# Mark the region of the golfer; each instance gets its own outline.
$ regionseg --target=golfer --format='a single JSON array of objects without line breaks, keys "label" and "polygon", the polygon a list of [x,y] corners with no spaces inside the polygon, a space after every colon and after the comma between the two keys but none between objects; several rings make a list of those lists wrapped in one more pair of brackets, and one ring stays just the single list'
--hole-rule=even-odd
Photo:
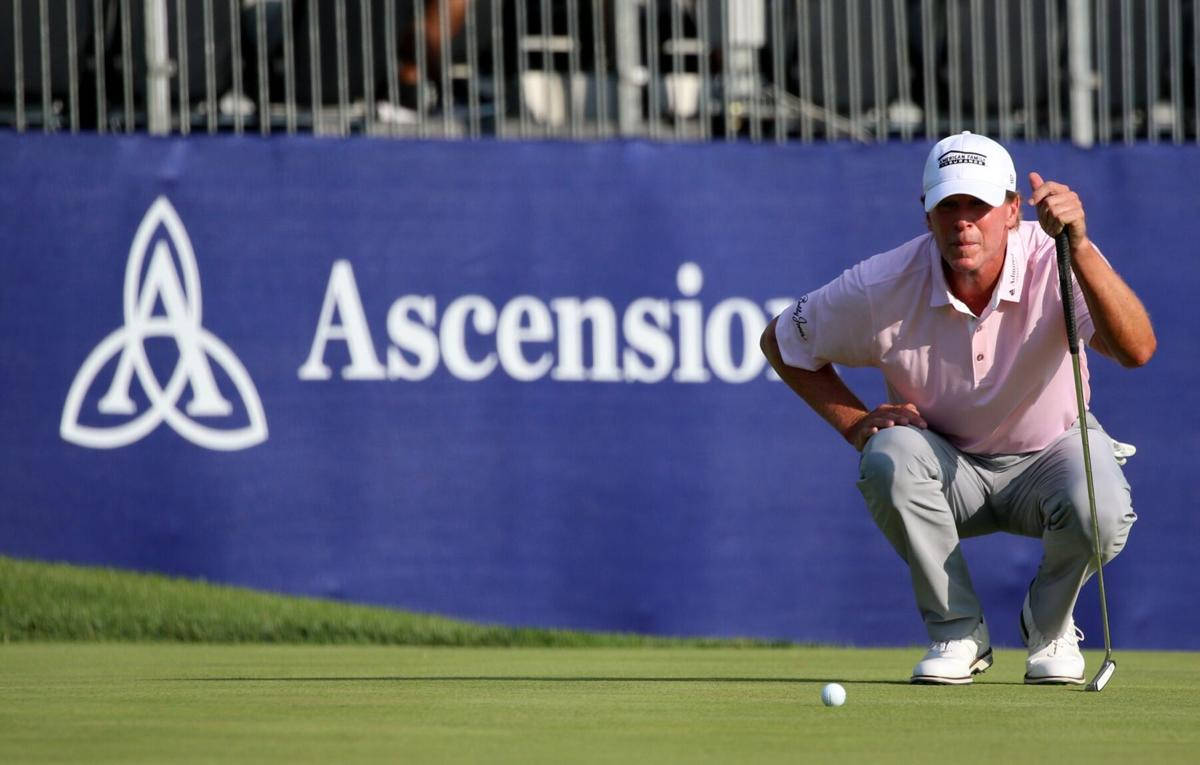
[{"label": "golfer", "polygon": [[[1053,239],[1065,226],[1069,239],[1080,342],[1130,368],[1147,363],[1157,344],[1145,307],[1089,239],[1083,203],[1069,187],[1029,172],[1029,204],[1037,210],[1037,222],[1024,222],[1013,160],[1001,145],[981,135],[962,133],[937,142],[925,162],[922,199],[928,233],[856,265],[774,318],[762,336],[762,351],[785,382],[861,453],[859,488],[877,525],[908,566],[916,602],[932,643],[911,674],[913,683],[964,684],[993,663],[989,636],[959,540],[998,531],[1041,538],[1044,552],[1019,614],[1027,649],[1026,683],[1083,683],[1085,668],[1072,613],[1080,588],[1094,572],[1094,546],[1079,427],[1088,427],[1092,445],[1112,443],[1093,416],[1079,422]],[[1106,563],[1122,550],[1136,517],[1117,455],[1105,448],[1092,450],[1102,555]],[[886,383],[888,401],[870,409],[847,388],[832,365],[879,367]],[[1086,358],[1080,358],[1085,391],[1088,377]]]}]

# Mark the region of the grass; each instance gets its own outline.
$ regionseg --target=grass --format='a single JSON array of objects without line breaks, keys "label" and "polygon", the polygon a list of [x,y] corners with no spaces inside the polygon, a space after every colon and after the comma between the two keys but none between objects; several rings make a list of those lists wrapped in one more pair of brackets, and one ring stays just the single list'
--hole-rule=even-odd
[{"label": "grass", "polygon": [[[1194,762],[1200,739],[1200,653],[1118,651],[1118,671],[1103,693],[1022,685],[1023,651],[998,649],[995,666],[969,687],[908,686],[907,673],[921,650],[806,647],[505,628],[116,571],[0,559],[0,762],[176,763],[475,762],[754,762],[919,763],[967,758],[974,763],[1050,762],[1054,763]],[[842,683],[849,693],[845,707],[823,708],[819,689],[830,680]],[[1090,652],[1089,672],[1099,665],[1100,652]]]},{"label": "grass", "polygon": [[[224,762],[776,762],[898,763],[939,761],[1084,763],[1194,762],[1200,744],[1200,655],[1121,652],[1116,676],[1103,693],[1022,685],[1023,654],[1012,650],[998,652],[996,665],[971,687],[914,687],[903,682],[917,651],[819,648],[441,648],[368,646],[24,643],[0,647],[0,762],[177,763]],[[818,697],[823,683],[837,679],[848,689],[848,702],[841,708],[823,708]]]},{"label": "grass", "polygon": [[[674,639],[632,634],[539,629],[517,629],[496,625],[484,625],[438,616],[310,598],[287,597],[239,588],[149,574],[23,560],[0,556],[0,641],[138,641],[231,642],[477,646],[605,646],[730,645],[728,640]],[[732,641],[741,645],[766,645],[764,641],[746,640]]]}]

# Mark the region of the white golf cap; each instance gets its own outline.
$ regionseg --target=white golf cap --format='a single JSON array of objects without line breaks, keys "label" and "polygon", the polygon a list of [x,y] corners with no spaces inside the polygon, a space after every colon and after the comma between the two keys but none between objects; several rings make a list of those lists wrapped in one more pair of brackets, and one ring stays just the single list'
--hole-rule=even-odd
[{"label": "white golf cap", "polygon": [[924,207],[927,212],[946,197],[957,194],[971,195],[994,207],[1003,203],[1007,191],[1016,191],[1016,177],[1013,161],[1004,147],[990,138],[965,131],[959,134],[947,137],[938,142],[930,152],[925,164],[923,178]]}]

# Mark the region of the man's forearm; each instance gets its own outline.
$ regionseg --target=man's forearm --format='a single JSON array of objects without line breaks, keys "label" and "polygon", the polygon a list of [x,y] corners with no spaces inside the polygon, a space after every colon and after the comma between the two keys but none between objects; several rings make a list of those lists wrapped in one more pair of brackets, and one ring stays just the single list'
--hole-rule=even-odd
[{"label": "man's forearm", "polygon": [[853,444],[849,433],[870,411],[846,385],[830,364],[814,372],[792,367],[783,362],[775,335],[774,319],[763,333],[760,345],[768,361],[783,381],[844,438]]},{"label": "man's forearm", "polygon": [[1072,253],[1073,269],[1081,287],[1098,337],[1101,342],[1098,346],[1124,366],[1133,367],[1145,364],[1156,350],[1156,338],[1147,312],[1135,293],[1099,255],[1088,239]]}]

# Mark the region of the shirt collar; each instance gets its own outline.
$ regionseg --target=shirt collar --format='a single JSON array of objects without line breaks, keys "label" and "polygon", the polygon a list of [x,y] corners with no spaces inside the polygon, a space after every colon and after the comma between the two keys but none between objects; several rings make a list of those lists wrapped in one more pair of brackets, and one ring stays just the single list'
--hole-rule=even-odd
[{"label": "shirt collar", "polygon": [[[1027,256],[1018,228],[1008,232],[1005,262],[993,296],[992,305],[996,305],[1000,300],[1017,303],[1021,301],[1027,265]],[[931,233],[928,238],[929,258],[932,280],[932,286],[929,305],[933,307],[952,305],[957,307],[964,305],[950,292],[945,276],[940,252]]]}]

